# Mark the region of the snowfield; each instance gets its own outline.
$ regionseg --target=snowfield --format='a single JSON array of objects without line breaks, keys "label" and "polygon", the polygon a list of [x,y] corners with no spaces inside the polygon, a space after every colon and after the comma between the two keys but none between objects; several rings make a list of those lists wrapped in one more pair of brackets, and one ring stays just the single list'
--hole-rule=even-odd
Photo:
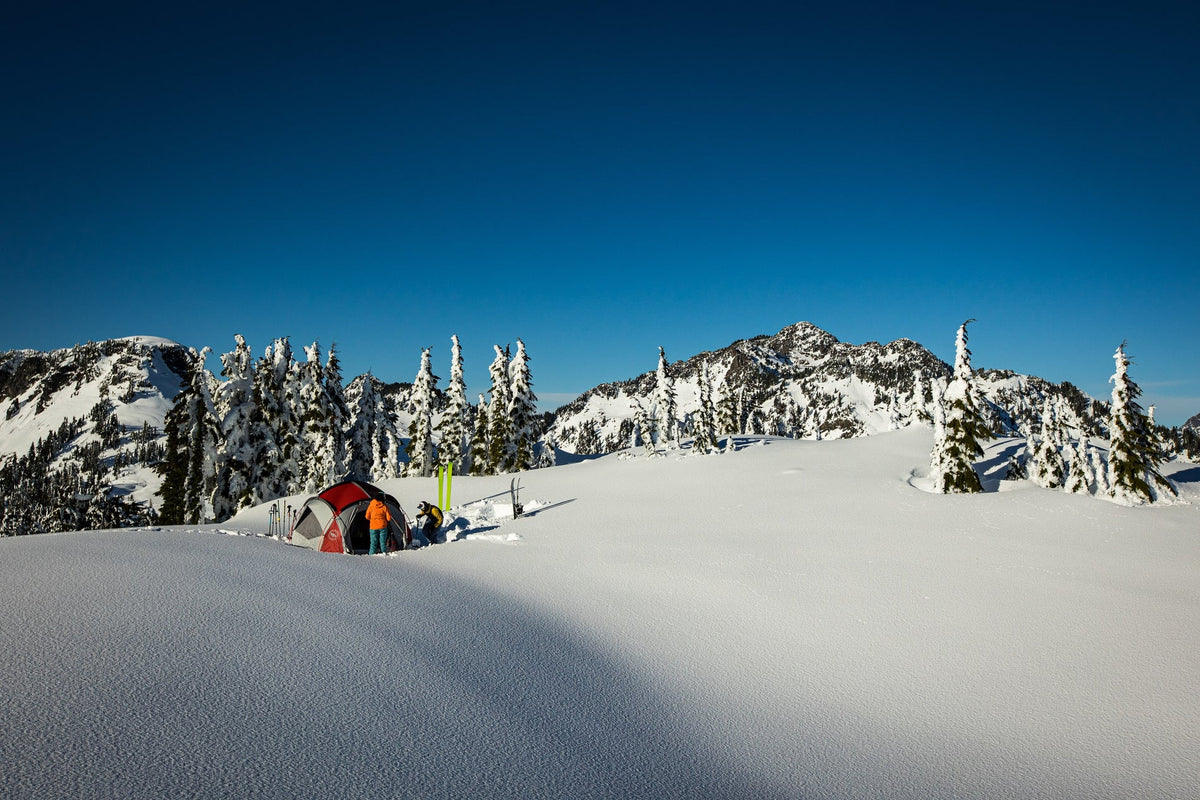
[{"label": "snowfield", "polygon": [[[521,475],[527,516],[512,520],[507,477],[456,479],[444,544],[386,556],[352,557],[310,552],[269,538],[266,506],[221,525],[18,537],[0,541],[0,796],[7,798],[978,798],[1196,798],[1200,768],[1200,466],[1167,464],[1187,502],[1139,509],[998,479],[1015,441],[992,442],[984,462],[986,495],[940,496],[920,490],[932,439],[928,429],[914,428],[860,439],[813,441],[739,437],[739,452],[704,457],[676,451],[655,459],[612,455]],[[437,500],[433,478],[382,481],[412,515],[420,499]]]}]

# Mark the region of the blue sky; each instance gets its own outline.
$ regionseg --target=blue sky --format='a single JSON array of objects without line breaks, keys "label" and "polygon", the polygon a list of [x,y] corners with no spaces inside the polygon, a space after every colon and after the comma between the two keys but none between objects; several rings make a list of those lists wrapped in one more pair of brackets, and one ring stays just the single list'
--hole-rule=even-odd
[{"label": "blue sky", "polygon": [[1200,412],[1200,335],[1196,311],[1200,246],[1200,5],[1180,3],[1025,3],[572,2],[541,3],[46,3],[9,14],[1,30],[0,262],[5,278],[0,347],[49,349],[118,336],[150,333],[223,353],[241,332],[258,353],[275,337],[338,346],[347,377],[369,370],[384,380],[412,380],[428,345],[444,387],[452,333],[462,340],[470,390],[484,391],[493,344],[526,341],[536,389],[549,408],[592,386],[654,369],[660,344],[673,361],[807,319],[852,344],[910,337],[952,362],[955,328],[969,317],[975,367],[1011,368],[1107,397],[1115,347],[1127,339],[1133,376],[1168,425]]}]

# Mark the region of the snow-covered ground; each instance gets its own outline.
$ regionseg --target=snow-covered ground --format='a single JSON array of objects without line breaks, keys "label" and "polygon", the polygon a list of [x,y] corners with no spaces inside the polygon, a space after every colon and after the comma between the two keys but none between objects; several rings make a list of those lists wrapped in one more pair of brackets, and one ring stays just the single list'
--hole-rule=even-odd
[{"label": "snow-covered ground", "polygon": [[[320,554],[268,539],[268,511],[257,508],[223,525],[22,537],[0,541],[0,796],[7,798],[359,797],[504,798],[1195,798],[1200,765],[1200,466],[1170,464],[1188,503],[1136,509],[1017,483],[977,496],[937,496],[919,489],[932,437],[919,427],[859,440],[744,440],[738,453],[646,459],[613,455],[522,475],[527,516],[511,520],[506,478],[456,478],[446,544],[377,558]],[[434,478],[384,482],[412,514],[419,499],[437,499]],[[993,490],[1012,443],[996,442],[987,454]]]}]

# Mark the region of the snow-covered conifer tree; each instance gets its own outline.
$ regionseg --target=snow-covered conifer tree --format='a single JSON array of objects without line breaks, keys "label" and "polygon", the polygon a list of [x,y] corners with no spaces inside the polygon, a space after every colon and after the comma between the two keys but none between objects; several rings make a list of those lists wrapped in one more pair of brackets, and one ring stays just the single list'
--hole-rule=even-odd
[{"label": "snow-covered conifer tree", "polygon": [[712,397],[712,386],[707,364],[702,362],[699,377],[699,409],[695,418],[695,425],[693,433],[693,451],[703,453],[709,453],[716,449],[718,445],[716,431],[716,411]]},{"label": "snow-covered conifer tree", "polygon": [[1099,449],[1095,447],[1089,442],[1087,447],[1090,471],[1094,479],[1093,494],[1100,496],[1107,496],[1111,495],[1106,463]]},{"label": "snow-covered conifer tree", "polygon": [[512,468],[519,471],[535,467],[534,447],[536,443],[536,426],[537,422],[536,397],[533,391],[528,355],[523,340],[517,338],[517,351],[512,360],[509,370],[511,394],[509,412],[511,430],[510,434],[513,444],[513,461]]},{"label": "snow-covered conifer tree", "polygon": [[926,416],[925,383],[923,373],[919,370],[914,370],[913,377],[913,394],[909,417],[910,422],[920,420]]},{"label": "snow-covered conifer tree", "polygon": [[943,397],[945,412],[944,436],[940,442],[935,442],[934,467],[934,490],[943,493],[973,493],[982,491],[982,486],[973,466],[974,460],[984,453],[981,443],[991,437],[980,414],[981,404],[974,386],[966,328],[972,319],[959,326],[956,342],[956,359],[953,379]]},{"label": "snow-covered conifer tree", "polygon": [[452,335],[451,368],[447,396],[447,406],[438,427],[440,439],[438,457],[439,465],[452,465],[454,470],[461,471],[464,466],[466,451],[466,424],[467,410],[466,390],[460,342],[457,335]]},{"label": "snow-covered conifer tree", "polygon": [[347,471],[350,476],[364,480],[375,481],[399,477],[399,453],[401,438],[387,400],[381,392],[381,383],[372,375],[368,373],[351,383],[346,393],[350,414],[350,423],[347,438]]},{"label": "snow-covered conifer tree", "polygon": [[1140,387],[1128,376],[1129,359],[1125,353],[1123,343],[1114,354],[1116,370],[1111,379],[1113,386],[1111,411],[1109,421],[1110,440],[1108,466],[1109,493],[1114,501],[1130,505],[1154,502],[1178,496],[1176,488],[1159,470],[1159,464],[1165,459],[1160,444],[1137,400],[1141,393]]},{"label": "snow-covered conifer tree", "polygon": [[[305,349],[306,362],[298,367],[297,411],[301,424],[297,461],[300,467],[298,482],[305,492],[314,493],[340,480],[344,476],[345,440],[344,426],[346,413],[340,385],[340,370],[334,351],[330,350],[329,363],[322,367],[319,343],[315,342]],[[335,381],[339,384],[336,393],[329,388]]]},{"label": "snow-covered conifer tree", "polygon": [[672,379],[668,372],[668,368],[664,348],[660,346],[660,355],[656,375],[655,398],[657,409],[658,443],[663,445],[669,449],[678,448],[679,432],[676,393]]},{"label": "snow-covered conifer tree", "polygon": [[344,381],[335,343],[332,343],[328,353],[324,371],[324,388],[332,417],[330,421],[331,435],[330,448],[334,456],[333,471],[334,480],[344,478],[347,454],[346,439],[346,431],[349,419],[349,410],[345,395]]},{"label": "snow-covered conifer tree", "polygon": [[217,470],[220,429],[211,395],[214,381],[204,365],[210,350],[206,347],[199,351],[191,350],[187,387],[177,396],[175,405],[168,414],[165,425],[168,435],[168,445],[164,468],[166,473],[161,491],[164,500],[162,514],[165,522],[176,524],[196,524],[213,520],[211,498]]},{"label": "snow-covered conifer tree", "polygon": [[1026,479],[1028,478],[1028,468],[1026,459],[1022,453],[1020,451],[1012,453],[1006,466],[1005,479],[1011,481]]},{"label": "snow-covered conifer tree", "polygon": [[728,373],[725,379],[720,384],[716,401],[716,427],[718,436],[726,436],[725,451],[732,451],[734,447],[734,436],[737,432],[737,403],[735,393],[728,381]]},{"label": "snow-covered conifer tree", "polygon": [[900,410],[900,403],[897,391],[892,390],[887,410],[888,424],[888,430],[896,430],[902,427],[902,416]]},{"label": "snow-covered conifer tree", "polygon": [[205,347],[196,354],[193,387],[192,433],[190,447],[191,456],[187,499],[188,521],[204,522],[214,519],[211,498],[214,490],[221,433],[212,398],[212,393],[217,383],[214,376],[203,366],[212,349]]},{"label": "snow-covered conifer tree", "polygon": [[1067,492],[1085,494],[1090,493],[1096,478],[1092,472],[1086,432],[1081,430],[1078,441],[1073,447],[1069,445],[1067,450],[1069,457],[1067,465],[1067,474],[1064,487]]},{"label": "snow-covered conifer tree", "polygon": [[945,469],[946,427],[945,429],[946,415],[944,396],[945,388],[941,380],[935,379],[931,384],[931,402],[929,408],[930,420],[932,424],[934,444],[931,453],[930,475],[936,486],[944,480],[943,476]]},{"label": "snow-covered conifer tree", "polygon": [[219,387],[214,399],[216,414],[221,426],[222,436],[217,477],[212,498],[214,519],[221,522],[251,503],[251,465],[254,459],[252,427],[255,418],[253,355],[243,336],[239,334],[235,336],[235,350],[221,356],[222,367],[221,374],[226,379]]},{"label": "snow-covered conifer tree", "polygon": [[317,440],[323,438],[325,419],[319,345],[315,342],[310,346],[303,348],[306,361],[297,363],[294,368],[294,384],[288,396],[299,424],[293,456],[297,466],[296,482],[288,488],[289,493],[294,490],[312,495],[324,487],[320,473],[324,471],[317,462],[319,445]]},{"label": "snow-covered conifer tree", "polygon": [[487,403],[483,394],[479,394],[474,428],[471,442],[468,452],[468,475],[488,475],[488,458],[490,450],[488,439],[488,432],[489,428]]},{"label": "snow-covered conifer tree", "polygon": [[[653,457],[657,454],[653,436],[654,427],[643,405],[636,398],[633,402],[634,410],[634,419],[635,439],[639,440],[644,454],[648,457]],[[630,447],[637,446],[632,441]]]},{"label": "snow-covered conifer tree", "polygon": [[298,484],[299,469],[296,461],[299,423],[295,402],[296,395],[294,366],[289,340],[285,337],[275,340],[255,366],[254,385],[257,424],[251,426],[251,450],[254,461],[251,466],[251,503],[256,504],[300,491]]},{"label": "snow-covered conifer tree", "polygon": [[536,465],[538,469],[552,467],[556,465],[556,447],[554,439],[548,432],[541,442],[539,447]]},{"label": "snow-covered conifer tree", "polygon": [[405,476],[429,477],[433,475],[435,467],[432,418],[434,398],[433,394],[438,378],[432,374],[430,348],[425,348],[422,353],[421,365],[413,386],[412,401],[415,408],[414,416],[409,428],[410,442],[406,449],[409,459],[404,471]]},{"label": "snow-covered conifer tree", "polygon": [[1155,406],[1151,405],[1147,410],[1147,422],[1149,430],[1159,451],[1162,456],[1162,460],[1169,460],[1177,454],[1178,450],[1178,442],[1172,437],[1168,435],[1164,435],[1165,431],[1160,428],[1155,421]]},{"label": "snow-covered conifer tree", "polygon": [[346,390],[348,414],[346,470],[349,479],[369,481],[375,480],[372,469],[373,464],[372,441],[379,398],[375,393],[371,374],[367,373],[351,382]]},{"label": "snow-covered conifer tree", "polygon": [[494,345],[495,357],[489,368],[491,379],[491,399],[488,410],[488,451],[487,474],[498,474],[512,471],[515,461],[515,451],[512,435],[512,427],[510,415],[511,405],[511,392],[509,370],[509,351]]},{"label": "snow-covered conifer tree", "polygon": [[1063,456],[1058,444],[1062,438],[1055,406],[1048,396],[1044,402],[1043,407],[1040,440],[1032,456],[1030,467],[1030,478],[1037,484],[1046,488],[1057,488],[1063,485],[1066,471]]}]

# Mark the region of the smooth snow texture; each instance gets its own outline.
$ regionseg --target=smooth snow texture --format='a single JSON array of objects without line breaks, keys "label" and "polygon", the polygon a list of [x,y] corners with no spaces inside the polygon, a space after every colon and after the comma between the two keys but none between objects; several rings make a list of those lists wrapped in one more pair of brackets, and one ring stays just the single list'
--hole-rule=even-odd
[{"label": "smooth snow texture", "polygon": [[[1200,467],[1170,465],[1188,504],[1133,509],[1022,483],[997,486],[1015,439],[988,449],[984,495],[939,496],[920,490],[932,438],[929,430],[911,429],[869,438],[820,442],[739,439],[739,452],[701,457],[679,450],[657,459],[610,456],[521,475],[526,516],[511,520],[507,477],[455,478],[445,544],[378,558],[303,551],[260,535],[268,531],[265,507],[215,527],[27,536],[0,541],[0,796],[17,800],[52,797],[811,798],[1194,798],[1200,755]],[[435,478],[382,481],[407,509],[436,496]]]}]

